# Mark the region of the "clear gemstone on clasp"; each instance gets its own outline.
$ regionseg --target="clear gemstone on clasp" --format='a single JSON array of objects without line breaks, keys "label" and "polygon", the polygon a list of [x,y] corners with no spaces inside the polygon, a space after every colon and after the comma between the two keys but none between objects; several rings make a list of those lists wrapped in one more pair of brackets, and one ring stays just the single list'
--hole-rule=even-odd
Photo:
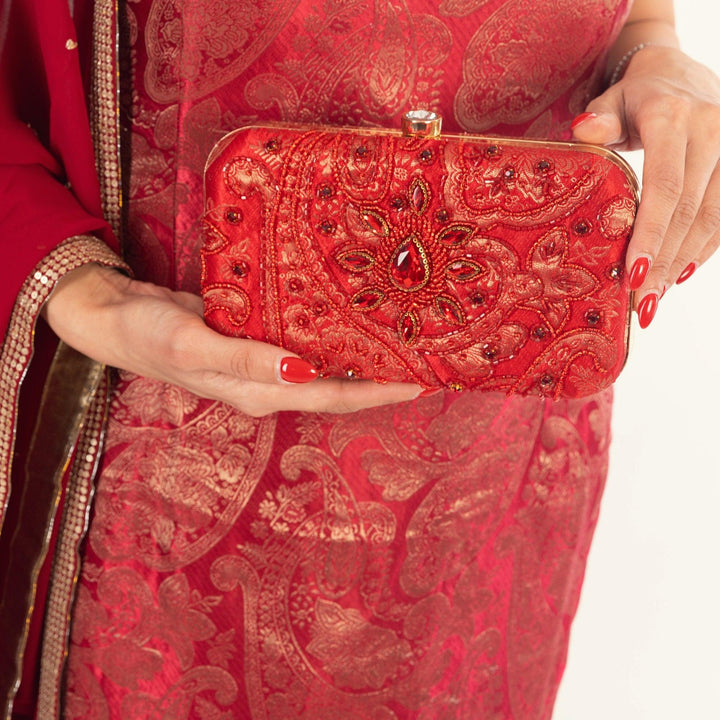
[{"label": "clear gemstone on clasp", "polygon": [[440,135],[442,119],[438,114],[431,111],[418,109],[410,111],[404,114],[402,120],[402,131],[404,135],[410,136],[429,137],[434,138]]}]

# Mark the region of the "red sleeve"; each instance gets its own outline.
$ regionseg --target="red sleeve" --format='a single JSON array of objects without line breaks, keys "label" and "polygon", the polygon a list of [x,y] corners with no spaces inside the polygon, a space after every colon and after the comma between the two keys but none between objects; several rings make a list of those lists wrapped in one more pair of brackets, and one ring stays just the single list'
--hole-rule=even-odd
[{"label": "red sleeve", "polygon": [[27,276],[42,259],[68,237],[85,233],[93,233],[104,239],[114,250],[118,248],[102,216],[81,68],[81,57],[89,57],[90,38],[77,36],[67,0],[8,0],[0,16],[0,74],[0,254],[3,280],[0,284],[0,318],[5,329],[18,292]]}]

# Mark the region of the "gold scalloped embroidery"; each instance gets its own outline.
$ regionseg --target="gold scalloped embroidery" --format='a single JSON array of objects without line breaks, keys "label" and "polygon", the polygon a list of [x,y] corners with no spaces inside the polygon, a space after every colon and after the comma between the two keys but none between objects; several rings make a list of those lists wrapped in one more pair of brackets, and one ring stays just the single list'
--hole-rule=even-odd
[{"label": "gold scalloped embroidery", "polygon": [[0,356],[0,508],[5,508],[10,492],[9,480],[12,462],[20,386],[32,358],[32,348],[36,321],[42,307],[54,288],[56,282],[66,273],[82,265],[93,262],[115,267],[125,267],[117,255],[98,239],[90,236],[76,236],[67,240],[40,262],[21,288],[10,320]]}]

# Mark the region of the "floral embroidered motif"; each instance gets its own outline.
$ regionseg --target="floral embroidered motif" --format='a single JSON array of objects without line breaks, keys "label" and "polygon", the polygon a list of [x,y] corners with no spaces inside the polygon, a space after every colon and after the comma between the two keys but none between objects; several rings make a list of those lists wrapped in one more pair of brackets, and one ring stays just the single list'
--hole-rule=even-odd
[{"label": "floral embroidered motif", "polygon": [[[146,34],[148,61],[145,77],[147,92],[155,101],[168,103],[176,100],[189,79],[197,94],[204,95],[241,73],[269,44],[297,5],[300,0],[270,0],[262,3],[242,4],[217,0],[201,0],[188,7],[179,0],[155,0],[147,21]],[[183,43],[185,23],[192,23],[193,14],[197,20],[202,19],[196,26],[195,41],[191,50]]]},{"label": "floral embroidered motif", "polygon": [[457,224],[435,228],[428,212],[431,199],[431,191],[426,181],[418,176],[410,183],[407,193],[407,212],[397,214],[397,220],[387,219],[381,209],[364,207],[355,208],[362,221],[379,242],[373,247],[354,247],[340,250],[336,256],[338,263],[350,272],[363,273],[374,270],[372,277],[377,286],[361,288],[349,301],[349,306],[363,312],[375,310],[388,299],[398,311],[397,325],[400,338],[407,344],[411,344],[422,331],[417,311],[433,306],[439,315],[451,327],[464,324],[465,318],[458,298],[454,295],[451,281],[462,282],[474,279],[483,271],[479,265],[463,257],[463,246],[474,231],[468,224]]}]

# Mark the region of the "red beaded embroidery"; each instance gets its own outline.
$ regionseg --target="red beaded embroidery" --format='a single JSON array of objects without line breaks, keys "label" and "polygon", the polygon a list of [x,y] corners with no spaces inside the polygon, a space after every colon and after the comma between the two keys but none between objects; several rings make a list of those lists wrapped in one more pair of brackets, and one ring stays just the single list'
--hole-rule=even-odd
[{"label": "red beaded embroidery", "polygon": [[427,387],[473,388],[568,397],[587,395],[612,383],[622,367],[626,353],[629,292],[622,268],[637,204],[635,184],[622,163],[605,152],[559,144],[463,137],[417,138],[347,129],[258,128],[239,130],[221,143],[206,171],[206,241],[202,253],[206,322],[223,333],[265,340],[304,356],[327,375],[372,378],[379,381],[411,381]]}]

